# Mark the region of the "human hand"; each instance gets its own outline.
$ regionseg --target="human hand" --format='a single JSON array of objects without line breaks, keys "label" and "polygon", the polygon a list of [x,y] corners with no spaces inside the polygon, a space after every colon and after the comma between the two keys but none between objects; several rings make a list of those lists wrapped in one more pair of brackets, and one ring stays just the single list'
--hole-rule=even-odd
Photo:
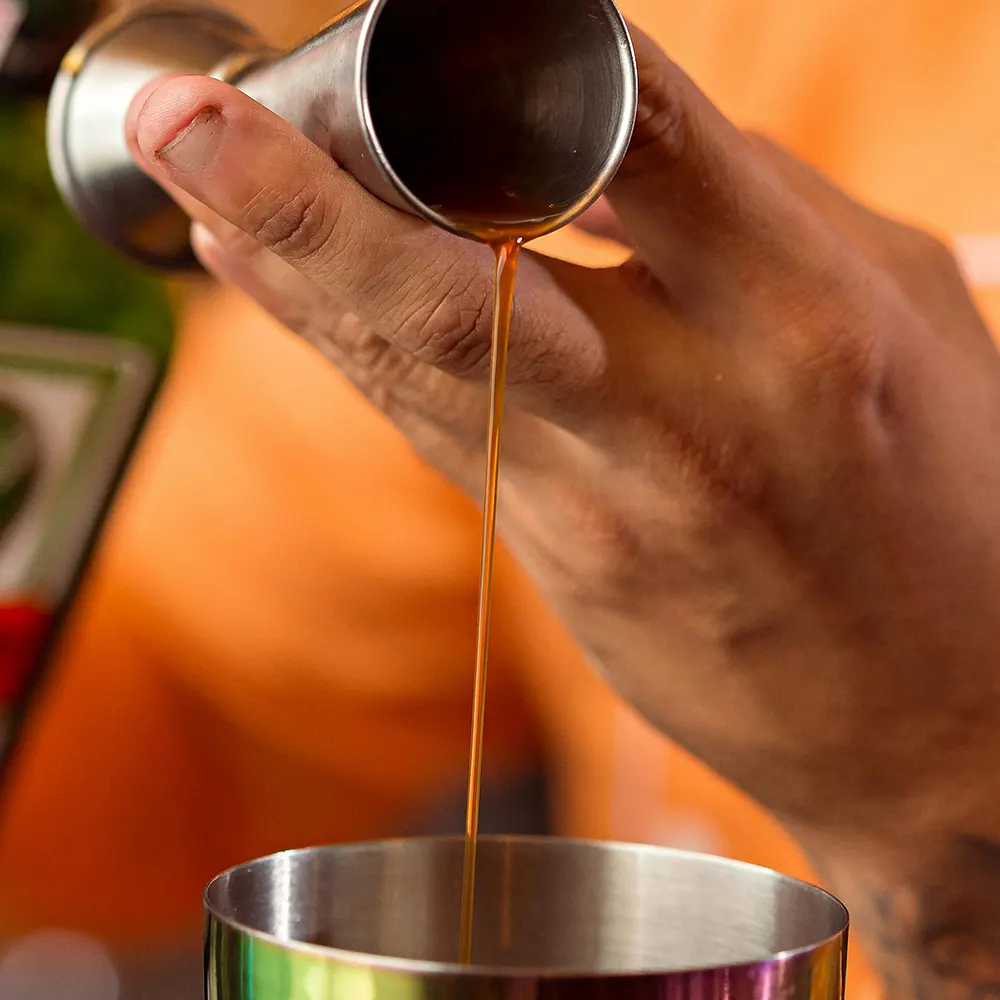
[{"label": "human hand", "polygon": [[[878,941],[883,966],[907,991],[968,980],[934,955],[931,917],[966,913],[968,873],[984,843],[1000,890],[1000,811],[989,777],[1000,762],[1000,613],[1000,359],[947,250],[929,236],[866,211],[774,145],[739,132],[649,41],[636,37],[642,90],[637,135],[608,198],[637,252],[624,267],[596,272],[530,255],[522,264],[511,347],[509,409],[503,465],[502,528],[507,542],[600,669],[659,727],[757,798],[797,833],[876,937],[895,916],[900,962]],[[332,359],[438,468],[476,494],[484,440],[492,255],[380,204],[290,127],[219,81],[187,78],[163,83],[137,101],[130,136],[137,162],[202,220],[195,241],[206,267],[246,291]],[[926,883],[928,865],[958,873],[947,890]],[[1000,922],[978,921],[969,934],[992,947]],[[892,895],[888,904],[871,891],[876,880]]]}]

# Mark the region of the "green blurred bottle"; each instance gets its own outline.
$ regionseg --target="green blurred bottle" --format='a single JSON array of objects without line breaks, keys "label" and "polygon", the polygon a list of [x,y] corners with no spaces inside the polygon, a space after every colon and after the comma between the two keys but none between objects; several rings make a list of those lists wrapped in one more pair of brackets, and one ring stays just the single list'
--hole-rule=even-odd
[{"label": "green blurred bottle", "polygon": [[45,104],[61,58],[99,12],[100,0],[0,0],[0,779],[10,758],[10,751],[108,508],[169,361],[174,320],[164,282],[135,268],[86,233],[64,207],[50,176],[45,147]]}]

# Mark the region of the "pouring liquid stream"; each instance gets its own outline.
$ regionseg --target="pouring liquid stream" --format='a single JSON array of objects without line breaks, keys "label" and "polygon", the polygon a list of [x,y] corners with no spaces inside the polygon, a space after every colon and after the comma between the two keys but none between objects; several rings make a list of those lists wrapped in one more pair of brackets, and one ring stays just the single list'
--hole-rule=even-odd
[{"label": "pouring liquid stream", "polygon": [[478,608],[473,719],[470,756],[462,886],[460,935],[460,964],[472,964],[476,869],[480,808],[492,587],[495,549],[501,435],[503,422],[509,338],[517,265],[523,237],[492,243],[496,261],[490,379],[489,384],[489,419],[483,513],[482,557]]}]

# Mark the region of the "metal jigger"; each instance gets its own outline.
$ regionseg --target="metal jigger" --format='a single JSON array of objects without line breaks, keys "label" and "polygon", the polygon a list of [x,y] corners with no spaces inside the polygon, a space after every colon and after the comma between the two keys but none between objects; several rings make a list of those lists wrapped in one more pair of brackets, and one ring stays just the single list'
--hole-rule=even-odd
[{"label": "metal jigger", "polygon": [[611,0],[506,0],[499,6],[474,0],[364,0],[345,11],[316,36],[284,56],[274,51],[247,25],[208,4],[157,2],[108,19],[87,33],[67,55],[53,90],[49,114],[49,150],[53,173],[65,200],[89,229],[122,252],[149,265],[175,270],[194,265],[186,217],[132,162],[125,143],[125,118],[132,99],[147,82],[166,74],[207,74],[230,82],[296,126],[381,199],[458,234],[482,240],[505,234],[532,237],[558,229],[592,204],[614,176],[631,137],[637,104],[637,73],[627,26]]},{"label": "metal jigger", "polygon": [[207,888],[207,995],[210,1000],[646,1000],[843,1000],[848,917],[842,905],[823,891],[770,871],[715,857],[651,847],[599,844],[568,840],[489,837],[480,841],[472,965],[458,965],[463,848],[462,838],[420,839],[293,851],[239,867],[219,877]]}]

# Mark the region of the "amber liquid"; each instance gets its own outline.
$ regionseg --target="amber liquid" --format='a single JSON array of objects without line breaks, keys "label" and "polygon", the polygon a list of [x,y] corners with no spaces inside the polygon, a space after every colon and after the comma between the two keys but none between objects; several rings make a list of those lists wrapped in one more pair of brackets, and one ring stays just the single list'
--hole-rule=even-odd
[{"label": "amber liquid", "polygon": [[523,238],[493,244],[496,262],[490,382],[488,438],[484,503],[481,571],[478,610],[473,719],[470,757],[461,908],[460,959],[462,964],[471,964],[472,956],[476,868],[481,790],[491,604],[496,531],[500,451],[510,327],[513,305],[517,263]]}]

